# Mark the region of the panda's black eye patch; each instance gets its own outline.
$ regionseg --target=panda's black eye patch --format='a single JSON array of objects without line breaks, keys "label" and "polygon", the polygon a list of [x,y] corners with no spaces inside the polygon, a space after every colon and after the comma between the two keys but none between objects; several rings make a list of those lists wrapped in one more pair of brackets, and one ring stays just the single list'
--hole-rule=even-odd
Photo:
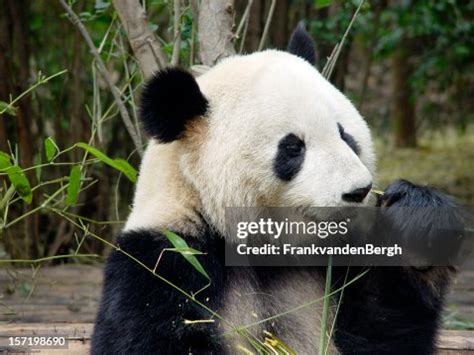
[{"label": "panda's black eye patch", "polygon": [[300,171],[305,155],[305,142],[299,138],[295,134],[291,133],[281,139],[278,145],[278,151],[273,164],[274,172],[281,180],[289,181]]},{"label": "panda's black eye patch", "polygon": [[346,132],[340,123],[337,123],[341,139],[345,141],[348,146],[358,155],[360,154],[360,147],[356,140],[355,140],[353,136]]}]

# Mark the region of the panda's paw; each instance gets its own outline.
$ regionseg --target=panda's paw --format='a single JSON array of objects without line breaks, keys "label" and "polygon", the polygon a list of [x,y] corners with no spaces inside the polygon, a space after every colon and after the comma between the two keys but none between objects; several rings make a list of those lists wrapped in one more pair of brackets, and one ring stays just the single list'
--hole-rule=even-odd
[{"label": "panda's paw", "polygon": [[464,218],[459,208],[451,197],[435,189],[429,187],[416,185],[405,180],[398,180],[387,187],[383,194],[379,199],[378,204],[381,208],[382,224],[382,229],[391,242],[400,243],[404,248],[406,257],[413,266],[442,266],[451,265],[459,262],[459,253],[464,231]]},{"label": "panda's paw", "polygon": [[384,207],[389,207],[393,206],[398,207],[408,207],[431,208],[455,208],[456,205],[453,199],[449,196],[431,187],[417,185],[405,180],[397,180],[388,186],[378,200],[378,205]]}]

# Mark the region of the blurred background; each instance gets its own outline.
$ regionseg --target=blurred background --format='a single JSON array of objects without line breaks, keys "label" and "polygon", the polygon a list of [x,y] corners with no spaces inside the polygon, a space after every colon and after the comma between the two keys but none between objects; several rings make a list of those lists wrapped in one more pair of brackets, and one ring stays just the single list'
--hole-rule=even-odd
[{"label": "blurred background", "polygon": [[[142,48],[132,39],[134,10],[127,9],[123,0],[32,1],[28,0],[2,0],[0,4],[0,179],[0,258],[25,267],[25,260],[44,258],[46,265],[69,263],[98,263],[110,249],[105,242],[113,242],[115,233],[122,227],[129,210],[142,147],[146,140],[137,123],[137,99],[141,84],[151,66],[144,68],[140,50],[149,46],[158,61],[170,61],[186,67],[212,63],[219,58],[205,59],[205,36],[218,36],[225,32],[207,28],[206,16],[223,15],[209,13],[199,1],[136,0],[135,5],[143,11],[142,25],[149,36]],[[474,70],[474,1],[442,0],[373,0],[364,2],[343,45],[330,80],[349,97],[370,124],[377,145],[378,163],[378,190],[397,178],[405,178],[421,184],[431,184],[453,195],[466,205],[474,202]],[[250,53],[262,48],[285,48],[293,28],[303,18],[317,45],[318,68],[322,69],[336,44],[340,42],[360,2],[355,1],[305,0],[238,0],[225,2],[224,14],[230,22],[227,49],[230,53]]]}]

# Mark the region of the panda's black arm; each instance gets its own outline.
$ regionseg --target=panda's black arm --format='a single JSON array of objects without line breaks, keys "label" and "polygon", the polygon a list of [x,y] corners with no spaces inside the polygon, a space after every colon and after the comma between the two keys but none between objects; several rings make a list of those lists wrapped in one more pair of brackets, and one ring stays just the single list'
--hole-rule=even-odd
[{"label": "panda's black arm", "polygon": [[[408,266],[402,267],[381,267],[374,267],[352,287],[346,287],[337,321],[336,343],[343,354],[430,354],[434,352],[436,335],[439,325],[444,299],[449,282],[454,273],[454,268],[441,266],[419,269]],[[447,213],[456,213],[455,205],[449,197],[434,189],[418,186],[405,181],[397,181],[387,188],[380,202],[389,218],[393,218],[395,223],[400,223],[401,228],[412,222],[409,218],[418,218],[404,215],[401,220],[399,215],[400,209],[390,209],[394,207],[408,207],[433,208],[442,208]],[[433,214],[417,222],[436,226],[439,216]],[[343,279],[347,268],[340,268],[335,272],[337,280]],[[350,278],[357,275],[362,269],[352,268]],[[455,221],[457,216],[451,216]]]},{"label": "panda's black arm", "polygon": [[[434,269],[429,271],[408,270],[401,267],[379,267],[372,269],[359,281],[345,289],[342,302],[337,317],[335,343],[342,354],[376,354],[381,355],[394,354],[433,354],[435,349],[436,334],[440,324],[440,318],[449,277],[449,271],[436,267],[437,276]],[[359,273],[353,268],[349,277],[354,277]],[[340,273],[345,272],[341,267]],[[434,280],[433,284],[428,280]]]},{"label": "panda's black arm", "polygon": [[[216,322],[185,324],[185,320],[203,320],[213,318],[210,313],[152,274],[120,251],[112,251],[106,265],[102,298],[92,339],[92,354],[155,354],[220,353],[216,334]],[[121,249],[125,251],[152,269],[163,249],[172,247],[165,237],[158,233],[147,231],[131,231],[121,235],[117,242]],[[157,273],[187,292],[197,291],[207,284],[207,280],[188,263],[181,254],[174,252],[164,252],[157,269]],[[199,260],[212,279],[211,286],[196,297],[212,309],[216,309],[220,300],[216,297],[223,281],[222,268],[219,260],[208,255],[204,255]],[[217,243],[205,239],[188,241],[189,246],[215,256],[207,247]]]}]

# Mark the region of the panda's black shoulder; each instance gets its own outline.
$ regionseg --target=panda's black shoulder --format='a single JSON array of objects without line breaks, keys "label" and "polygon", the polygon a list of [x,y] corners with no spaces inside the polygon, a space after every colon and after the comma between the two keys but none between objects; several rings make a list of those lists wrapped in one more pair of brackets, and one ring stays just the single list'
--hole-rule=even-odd
[{"label": "panda's black shoulder", "polygon": [[116,244],[118,248],[109,256],[109,264],[117,262],[119,263],[127,257],[125,253],[130,254],[135,258],[139,260],[149,267],[154,258],[158,256],[161,249],[162,248],[167,246],[166,238],[162,233],[151,230],[142,229],[144,230],[140,230],[126,231],[122,233],[117,237]]},{"label": "panda's black shoulder", "polygon": [[[205,279],[184,257],[181,253],[173,251],[173,245],[163,233],[148,229],[140,229],[123,232],[119,235],[116,242],[117,249],[110,253],[105,269],[105,275],[108,282],[116,282],[126,288],[130,288],[130,283],[124,282],[125,279],[134,280],[133,284],[156,282],[156,277],[151,271],[155,271],[160,275],[177,284],[190,288],[196,284],[201,285]],[[176,232],[179,237],[185,240],[188,246],[204,254],[196,256],[203,266],[211,271],[223,265],[223,238],[209,230],[204,230],[197,236],[191,236]]]},{"label": "panda's black shoulder", "polygon": [[[160,348],[165,354],[177,349],[186,354],[189,349],[207,349],[210,345],[213,351],[219,344],[209,345],[217,330],[213,323],[195,327],[186,327],[182,319],[207,319],[210,315],[205,309],[188,300],[178,288],[190,294],[202,289],[196,297],[200,302],[206,302],[211,309],[217,309],[222,301],[219,290],[222,290],[224,277],[222,255],[219,237],[210,232],[197,236],[191,236],[175,231],[191,247],[204,253],[196,257],[210,277],[212,283],[192,266],[180,252],[167,250],[174,247],[164,234],[158,231],[144,229],[140,230],[125,231],[119,235],[116,242],[117,248],[110,253],[105,267],[103,292],[92,339],[92,354],[139,353],[154,353]],[[187,339],[181,344],[176,344],[175,339]]]}]

